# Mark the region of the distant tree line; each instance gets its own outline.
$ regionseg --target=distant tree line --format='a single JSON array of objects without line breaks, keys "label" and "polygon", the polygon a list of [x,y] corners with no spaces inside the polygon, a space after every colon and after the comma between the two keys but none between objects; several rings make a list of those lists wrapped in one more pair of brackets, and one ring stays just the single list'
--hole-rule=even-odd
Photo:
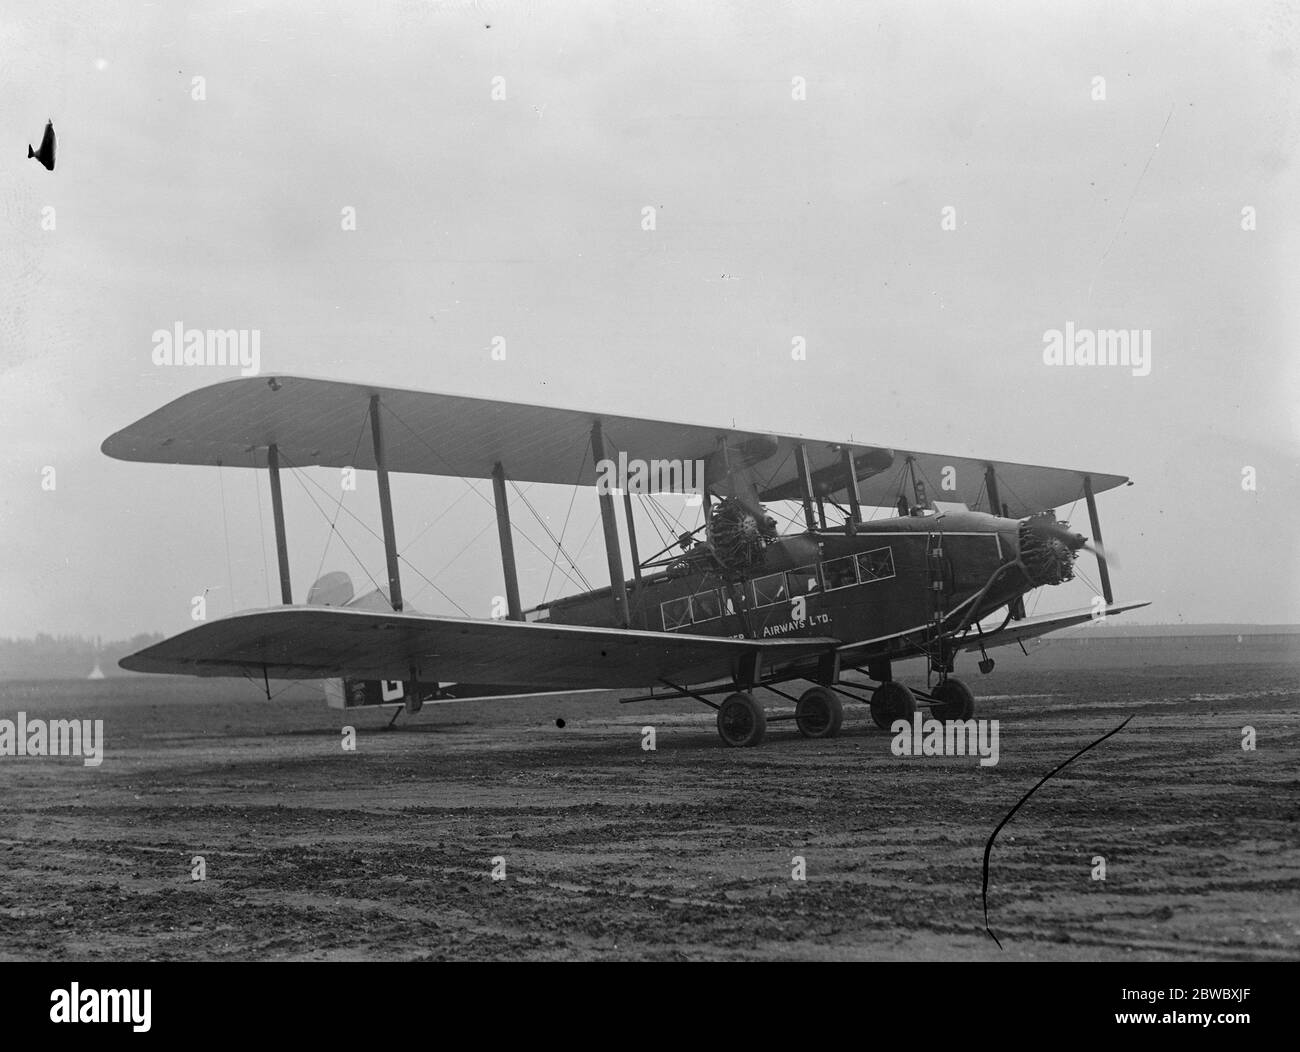
[{"label": "distant tree line", "polygon": [[42,633],[30,639],[0,639],[0,679],[85,679],[97,665],[106,677],[132,674],[120,669],[117,663],[120,658],[164,639],[163,633],[140,634],[126,640],[108,641],[76,635],[51,635]]}]

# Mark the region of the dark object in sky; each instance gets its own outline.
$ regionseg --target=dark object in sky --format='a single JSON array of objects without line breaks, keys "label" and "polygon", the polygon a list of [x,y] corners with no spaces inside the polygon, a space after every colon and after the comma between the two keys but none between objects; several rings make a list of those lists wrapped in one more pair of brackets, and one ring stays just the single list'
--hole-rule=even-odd
[{"label": "dark object in sky", "polygon": [[47,170],[53,171],[55,166],[56,137],[51,119],[46,125],[39,149],[34,151],[29,143],[28,154],[29,158],[35,157]]}]

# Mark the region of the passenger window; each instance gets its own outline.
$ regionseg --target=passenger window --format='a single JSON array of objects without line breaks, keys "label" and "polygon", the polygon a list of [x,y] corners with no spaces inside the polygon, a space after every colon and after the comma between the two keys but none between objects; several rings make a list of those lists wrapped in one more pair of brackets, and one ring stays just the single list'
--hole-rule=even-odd
[{"label": "passenger window", "polygon": [[815,566],[807,566],[787,572],[787,584],[789,597],[793,597],[817,592],[820,588]]},{"label": "passenger window", "polygon": [[718,618],[721,614],[718,592],[712,590],[707,592],[697,594],[691,598],[694,621],[699,622]]},{"label": "passenger window", "polygon": [[860,578],[863,583],[889,578],[895,576],[895,572],[892,557],[892,548],[882,548],[859,554],[857,559]]},{"label": "passenger window", "polygon": [[852,555],[824,562],[822,566],[823,576],[827,590],[831,590],[856,585],[858,581],[855,565],[855,559]]},{"label": "passenger window", "polygon": [[661,603],[661,612],[665,631],[687,626],[691,623],[691,601],[688,596]]},{"label": "passenger window", "polygon": [[772,605],[784,601],[787,597],[784,573],[777,573],[754,579],[753,584],[756,606]]}]

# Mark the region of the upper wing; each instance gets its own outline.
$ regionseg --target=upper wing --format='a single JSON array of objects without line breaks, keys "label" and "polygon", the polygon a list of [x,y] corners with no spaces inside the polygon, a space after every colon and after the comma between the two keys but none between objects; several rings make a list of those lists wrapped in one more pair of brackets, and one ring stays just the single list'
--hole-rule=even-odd
[{"label": "upper wing", "polygon": [[796,447],[804,443],[818,493],[842,500],[848,482],[840,456],[845,448],[854,453],[863,505],[891,507],[901,493],[910,493],[912,469],[933,497],[988,508],[983,486],[987,466],[996,468],[1000,497],[1011,517],[1019,517],[1070,503],[1082,496],[1084,476],[1091,476],[1094,493],[1125,484],[1123,476],[897,450],[866,444],[805,438],[357,384],[286,376],[237,378],[187,393],[103,441],[102,452],[117,459],[163,463],[266,467],[268,446],[274,442],[287,465],[375,468],[367,417],[371,396],[378,396],[383,410],[386,462],[390,471],[487,479],[499,461],[512,480],[572,485],[594,484],[589,457],[591,428],[598,419],[611,449],[642,460],[701,460],[718,451],[721,442],[750,450],[759,459],[751,465],[761,500],[786,499],[799,496]]},{"label": "upper wing", "polygon": [[571,689],[645,687],[664,680],[696,684],[727,678],[757,653],[764,665],[783,663],[832,650],[838,641],[825,638],[764,641],[524,622],[476,620],[342,608],[285,607],[236,615],[201,625],[120,660],[121,667],[135,671],[206,676],[241,675],[296,679],[348,678],[476,683],[550,689]]},{"label": "upper wing", "polygon": [[[966,636],[958,643],[966,652],[1013,644],[1054,631],[1088,622],[1098,616],[1091,607],[1060,614],[1050,614],[1008,623],[1006,627],[980,636]],[[1149,602],[1143,601],[1120,604],[1110,604],[1105,611],[1106,615],[1112,615],[1147,606]]]}]

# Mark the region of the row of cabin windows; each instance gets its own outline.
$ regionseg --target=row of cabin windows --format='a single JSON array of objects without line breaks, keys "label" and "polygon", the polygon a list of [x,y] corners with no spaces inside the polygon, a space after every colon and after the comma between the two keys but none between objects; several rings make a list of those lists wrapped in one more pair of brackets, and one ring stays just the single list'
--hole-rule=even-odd
[{"label": "row of cabin windows", "polygon": [[[723,610],[717,590],[711,590],[694,595],[682,597],[662,603],[661,608],[662,617],[665,630],[680,628],[691,624],[715,619],[722,616]],[[727,595],[725,607],[727,614],[734,612],[732,598]]]},{"label": "row of cabin windows", "polygon": [[[820,566],[820,580],[817,566],[812,565],[753,579],[752,584],[752,599],[756,607],[770,606],[822,590],[830,591],[881,580],[895,576],[891,549],[887,547],[823,562]],[[734,612],[731,596],[721,596],[717,589],[666,601],[660,605],[664,629],[671,630],[714,619]]]}]

